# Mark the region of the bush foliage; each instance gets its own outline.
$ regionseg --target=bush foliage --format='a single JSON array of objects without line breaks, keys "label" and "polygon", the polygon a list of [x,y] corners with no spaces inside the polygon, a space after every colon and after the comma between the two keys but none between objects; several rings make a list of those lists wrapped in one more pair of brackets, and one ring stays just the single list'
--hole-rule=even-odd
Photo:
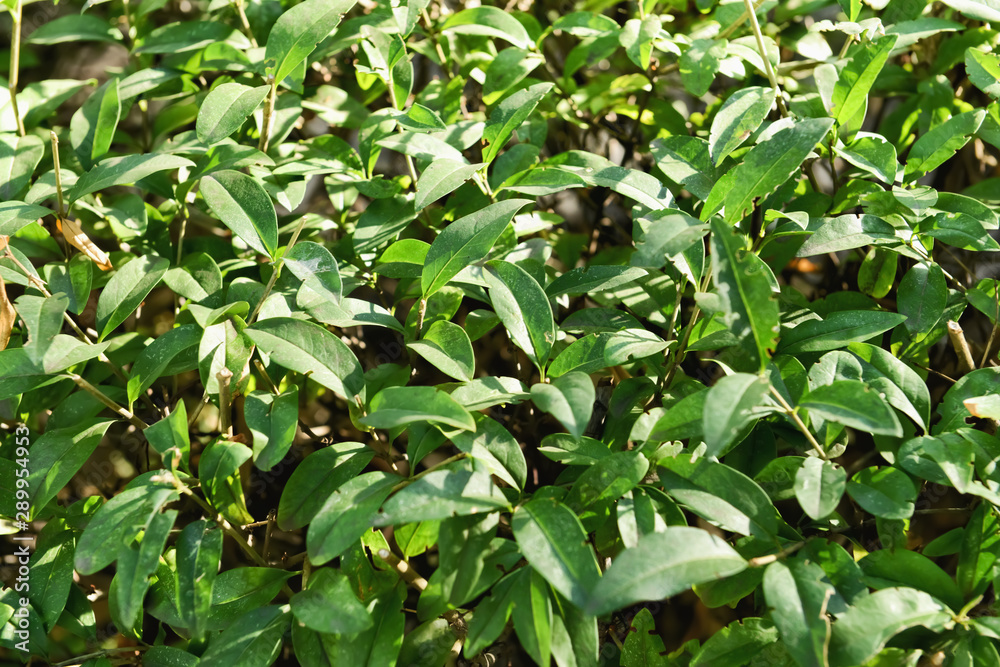
[{"label": "bush foliage", "polygon": [[47,4],[2,0],[11,50],[4,93],[0,93],[0,414],[0,509],[9,552],[30,543],[30,577],[8,556],[0,605],[3,644],[12,660],[89,665],[392,665],[727,666],[1000,665],[996,586],[1000,572],[1000,370],[997,366],[1000,82],[996,2],[980,0],[529,2],[500,6],[405,0],[150,0]]}]

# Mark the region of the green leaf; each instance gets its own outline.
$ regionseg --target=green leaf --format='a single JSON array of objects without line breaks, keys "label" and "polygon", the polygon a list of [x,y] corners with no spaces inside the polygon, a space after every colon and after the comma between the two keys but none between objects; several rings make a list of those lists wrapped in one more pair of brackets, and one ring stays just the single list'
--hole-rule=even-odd
[{"label": "green leaf", "polygon": [[774,349],[779,325],[779,307],[773,296],[768,278],[760,269],[762,265],[752,260],[749,253],[727,225],[715,218],[711,223],[712,230],[711,245],[713,258],[712,267],[713,281],[718,291],[722,322],[740,339],[748,339],[752,350],[750,363],[762,369],[766,366],[770,353]]},{"label": "green leaf", "polygon": [[278,242],[277,220],[273,203],[262,185],[255,179],[243,173],[231,170],[223,170],[201,178],[201,194],[217,217],[241,239],[256,251],[274,258]]},{"label": "green leaf", "polygon": [[899,313],[907,317],[904,326],[913,335],[928,333],[941,318],[947,306],[948,298],[948,290],[944,273],[938,265],[933,263],[925,264],[915,264],[906,274],[898,286],[897,307]]},{"label": "green leaf", "polygon": [[896,229],[886,221],[873,215],[845,215],[830,219],[824,219],[821,227],[804,242],[797,254],[800,257],[807,257],[856,248],[871,244],[878,245],[898,245],[900,241],[896,235]]},{"label": "green leaf", "polygon": [[897,437],[902,437],[903,433],[901,426],[895,414],[884,398],[870,389],[866,383],[854,380],[839,380],[829,384],[816,387],[800,399],[799,405],[809,410],[810,414],[863,431]]},{"label": "green leaf", "polygon": [[963,597],[955,580],[925,555],[904,549],[881,549],[869,553],[858,562],[864,574],[866,583],[876,589],[880,589],[902,585],[925,591],[948,605],[955,611],[959,611],[963,604]]},{"label": "green leaf", "polygon": [[52,346],[55,337],[61,330],[63,326],[63,319],[68,303],[68,298],[63,295],[44,297],[38,297],[26,294],[18,298],[16,302],[16,310],[27,328],[27,341],[23,344],[23,348],[34,365],[41,365],[43,359]]},{"label": "green leaf", "polygon": [[956,115],[922,135],[913,145],[908,155],[904,175],[904,182],[910,182],[935,169],[949,159],[968,142],[969,138],[978,130],[986,115],[986,110],[980,109]]},{"label": "green leaf", "polygon": [[726,56],[728,41],[724,39],[695,39],[680,58],[680,73],[685,88],[692,96],[701,97],[707,93],[719,70],[721,61]]},{"label": "green leaf", "polygon": [[58,429],[49,429],[31,443],[30,472],[27,480],[28,498],[36,514],[46,506],[83,466],[100,443],[112,421],[89,420],[70,427]]},{"label": "green leaf", "polygon": [[0,198],[6,206],[0,207],[0,228],[7,218],[4,212],[7,207],[18,202],[8,201],[18,199],[27,187],[36,168],[45,152],[45,147],[41,140],[37,137],[30,135],[23,137],[8,134],[0,136]]},{"label": "green leaf", "polygon": [[637,486],[647,474],[649,461],[638,451],[616,452],[588,467],[576,481],[563,502],[578,514],[597,503],[617,500]]},{"label": "green leaf", "polygon": [[433,470],[403,488],[385,502],[378,516],[373,519],[372,526],[379,527],[417,521],[442,520],[450,517],[484,513],[509,508],[509,502],[500,490],[492,481],[489,473],[466,461],[459,461],[446,467]]},{"label": "green leaf", "polygon": [[205,520],[198,520],[190,523],[182,530],[177,542],[176,555],[178,584],[177,589],[178,611],[194,639],[202,639],[206,630],[213,599],[213,589],[223,552],[223,532]]},{"label": "green leaf", "polygon": [[506,328],[511,341],[525,352],[529,358],[541,371],[545,368],[556,336],[556,329],[551,306],[544,290],[529,273],[517,265],[503,260],[495,260],[486,263],[486,270],[483,275],[490,290],[490,298],[495,311]]},{"label": "green leaf", "polygon": [[461,381],[471,381],[475,370],[475,358],[471,340],[463,328],[449,321],[438,320],[432,323],[419,341],[408,343],[407,346],[447,375]]},{"label": "green leaf", "polygon": [[833,89],[830,110],[838,125],[846,126],[862,109],[866,108],[868,96],[873,84],[884,66],[899,36],[892,34],[886,34],[868,44],[856,48],[851,59],[843,68]]},{"label": "green leaf", "polygon": [[621,664],[630,667],[667,667],[668,663],[665,646],[656,629],[656,623],[649,609],[644,607],[632,619],[631,626],[621,649]]},{"label": "green leaf", "polygon": [[269,86],[251,87],[232,82],[222,84],[212,89],[203,101],[199,109],[196,124],[196,131],[199,141],[210,146],[220,142],[237,131],[257,108],[267,95]]},{"label": "green leaf", "polygon": [[600,570],[581,523],[571,509],[553,499],[537,498],[518,507],[511,520],[514,536],[522,553],[532,567],[557,591],[578,607],[582,608],[588,604],[591,592],[600,578]]},{"label": "green leaf", "polygon": [[934,435],[944,434],[969,425],[968,420],[972,415],[965,403],[966,399],[974,398],[982,395],[996,393],[997,384],[1000,379],[1000,368],[988,367],[969,372],[948,389],[938,406],[937,412],[941,415],[941,420],[934,425],[933,430]]},{"label": "green leaf", "polygon": [[703,458],[693,460],[689,453],[684,452],[674,457],[665,457],[659,460],[658,472],[663,489],[675,500],[706,520],[725,529],[745,535],[756,535],[763,538],[773,539],[778,529],[777,513],[769,497],[758,484],[732,467]]},{"label": "green leaf", "polygon": [[[672,209],[659,210],[637,219],[637,224],[633,229],[633,234],[636,238],[636,252],[630,259],[631,265],[661,269],[668,260],[683,252],[703,239],[709,227],[684,212]],[[604,267],[591,267],[592,272]]]},{"label": "green leaf", "polygon": [[665,599],[689,589],[693,586],[738,573],[747,568],[747,562],[722,539],[704,530],[682,526],[670,526],[663,532],[643,536],[636,547],[624,550],[600,579],[586,605],[586,612],[593,615],[602,615],[642,601]]},{"label": "green leaf", "polygon": [[839,311],[832,313],[824,320],[808,320],[799,324],[782,336],[777,348],[777,353],[793,355],[808,352],[821,352],[841,348],[851,343],[862,342],[891,329],[907,320],[905,315],[886,312],[857,310],[859,311]]},{"label": "green leaf", "polygon": [[572,371],[590,373],[620,365],[659,353],[674,343],[665,341],[655,334],[644,329],[635,329],[629,328],[615,333],[603,332],[585,336],[575,341],[568,347],[553,361],[548,370],[548,376],[552,378],[560,376]]},{"label": "green leaf", "polygon": [[[518,129],[548,92],[555,86],[551,83],[538,83],[512,94],[500,102],[491,112],[483,132],[483,140],[489,144],[483,151],[483,161],[488,164],[493,161],[513,134]],[[449,24],[456,17],[470,11],[491,10],[501,11],[492,7],[481,7],[474,10],[465,10],[449,19]],[[509,15],[501,12],[502,16],[515,22]]]},{"label": "green leaf", "polygon": [[150,153],[130,155],[105,159],[79,178],[67,194],[67,204],[71,204],[78,199],[84,196],[112,186],[134,183],[154,173],[182,168],[196,166],[189,160],[173,155]]},{"label": "green leaf", "polygon": [[738,667],[769,646],[778,641],[779,633],[775,625],[766,619],[750,617],[738,621],[734,621],[714,634],[704,643],[691,662],[689,667]]},{"label": "green leaf", "polygon": [[701,201],[707,200],[718,177],[715,165],[710,156],[711,145],[702,138],[685,136],[673,136],[662,139],[655,139],[651,145],[653,155],[657,162],[657,166],[668,178],[686,189]]},{"label": "green leaf", "polygon": [[247,395],[244,404],[244,417],[253,438],[253,455],[255,467],[263,471],[267,471],[280,464],[287,454],[293,443],[298,427],[299,408],[298,389],[292,386],[290,389],[277,395],[264,391],[254,391]]},{"label": "green leaf", "polygon": [[309,579],[307,588],[293,595],[290,602],[292,612],[298,622],[313,630],[323,633],[350,634],[359,633],[373,626],[373,621],[366,608],[357,598],[346,575],[342,571],[329,568],[322,568],[312,574]]},{"label": "green leaf", "polygon": [[453,31],[460,34],[481,35],[503,39],[517,47],[528,51],[533,47],[533,42],[522,24],[510,14],[497,7],[489,6],[482,6],[474,8],[462,10],[450,16],[440,30],[445,31]]},{"label": "green leaf", "polygon": [[351,479],[335,490],[325,501],[316,516],[309,524],[306,541],[310,561],[317,566],[341,555],[357,541],[365,531],[369,530],[378,516],[379,508],[400,480],[398,476],[380,472],[370,472]]},{"label": "green leaf", "polygon": [[587,374],[580,372],[570,372],[555,379],[551,384],[539,383],[531,387],[532,400],[540,409],[555,416],[574,437],[580,438],[585,430],[590,419],[596,394],[592,380]]},{"label": "green leaf", "polygon": [[[40,539],[35,550],[31,555],[27,585],[28,596],[32,606],[37,609],[47,628],[53,628],[66,608],[73,583],[73,554],[76,544],[75,536],[60,524],[61,531],[55,536],[46,535],[45,539]],[[49,522],[48,526],[56,527],[56,522]]]},{"label": "green leaf", "polygon": [[317,243],[309,241],[302,241],[293,246],[284,256],[284,266],[303,283],[296,296],[296,305],[310,311],[314,304],[339,304],[342,300],[343,285],[337,262],[329,250]]},{"label": "green leaf", "polygon": [[552,601],[545,580],[532,568],[529,576],[520,576],[514,592],[513,625],[522,646],[539,665],[550,665],[551,653],[551,638],[553,618]]},{"label": "green leaf", "polygon": [[630,283],[641,277],[647,275],[647,271],[634,267],[593,265],[588,267],[572,269],[561,275],[546,287],[546,294],[551,299],[563,294],[576,295],[599,291],[607,291]]},{"label": "green leaf", "polygon": [[439,159],[433,161],[421,174],[417,182],[414,204],[417,210],[422,210],[428,205],[449,194],[458,188],[483,167],[484,163],[469,164],[449,159]]},{"label": "green leaf", "polygon": [[909,588],[889,588],[874,593],[858,601],[841,616],[834,625],[830,642],[829,659],[830,667],[848,667],[862,664],[877,653],[890,639],[906,628],[918,625],[934,630],[942,629],[952,616],[945,606],[924,592]]},{"label": "green leaf", "polygon": [[858,472],[847,482],[847,492],[863,509],[878,517],[885,519],[909,519],[913,512],[917,491],[907,474],[895,468],[889,467],[869,467]]},{"label": "green leaf", "polygon": [[823,571],[816,563],[798,560],[772,562],[765,571],[763,579],[763,592],[768,606],[771,610],[771,617],[780,634],[784,645],[799,665],[825,665],[831,624],[827,616],[827,604],[834,591]]},{"label": "green leaf", "polygon": [[[968,250],[994,252],[1000,250],[1000,245],[990,236],[989,231],[978,219],[966,214],[939,213],[929,220],[925,221],[923,233],[942,242],[955,247]],[[926,229],[926,222],[930,222],[930,229]]]},{"label": "green leaf", "polygon": [[476,431],[475,423],[470,413],[447,394],[433,387],[389,387],[379,392],[371,401],[371,409],[368,414],[360,419],[361,423],[380,429],[390,429],[416,422],[428,422],[446,425],[465,430]]},{"label": "green leaf", "polygon": [[84,168],[91,168],[97,160],[106,154],[112,142],[115,131],[120,119],[122,109],[119,94],[119,79],[115,78],[108,81],[95,92],[73,116],[70,126],[71,143]]},{"label": "green leaf", "polygon": [[333,444],[309,455],[309,464],[297,466],[282,491],[278,507],[277,520],[280,528],[289,531],[301,528],[310,523],[328,498],[342,485],[358,476],[374,456],[374,450],[358,442],[342,442]]},{"label": "green leaf", "polygon": [[237,619],[219,635],[213,637],[201,659],[206,664],[227,664],[251,667],[268,667],[277,659],[283,644],[282,637],[288,629],[291,617],[288,607],[265,606],[253,609]]},{"label": "green leaf", "polygon": [[425,300],[443,287],[464,268],[485,258],[517,211],[532,202],[524,199],[515,199],[494,203],[451,223],[436,237],[427,253],[421,275],[421,287]]},{"label": "green leaf", "polygon": [[661,29],[661,19],[657,16],[651,15],[641,19],[629,19],[622,28],[619,37],[620,44],[624,47],[629,58],[639,68],[645,70],[649,69],[653,45],[653,41],[658,37]]},{"label": "green leaf", "polygon": [[151,515],[158,512],[163,505],[177,499],[178,493],[172,484],[150,483],[126,489],[103,504],[91,519],[79,540],[74,561],[75,570],[85,575],[93,574],[105,568],[118,558],[121,552],[147,524]]},{"label": "green leaf", "polygon": [[241,481],[240,466],[252,457],[252,451],[241,443],[218,440],[213,443],[202,453],[198,467],[198,475],[206,498],[211,505],[231,523],[241,525],[253,522],[254,518],[248,512]]},{"label": "green leaf", "polygon": [[364,397],[364,378],[360,364],[354,354],[341,339],[319,325],[291,318],[277,317],[259,321],[243,331],[272,361],[291,370],[301,373],[345,398],[357,396]]},{"label": "green leaf", "polygon": [[528,52],[516,47],[501,50],[486,69],[483,87],[483,101],[488,106],[492,106],[505,94],[512,89],[537,67],[545,62],[544,57],[540,54]]},{"label": "green leaf", "polygon": [[709,388],[705,403],[705,410],[703,416],[703,428],[704,440],[707,446],[704,456],[721,456],[734,442],[739,433],[749,424],[757,418],[752,412],[761,405],[768,394],[770,385],[766,377],[742,373],[737,373],[722,378]]},{"label": "green leaf", "polygon": [[606,187],[655,211],[668,208],[673,204],[673,198],[669,190],[654,177],[642,171],[623,167],[601,156],[583,150],[571,150],[551,158],[544,163],[545,166],[555,166],[582,178],[586,184],[598,187]]},{"label": "green leaf", "polygon": [[754,205],[754,200],[764,197],[788,181],[799,168],[818,142],[822,140],[833,125],[832,119],[805,119],[777,132],[752,148],[744,157],[743,162],[732,171],[732,186],[722,190],[719,184],[714,187],[701,216],[704,220],[717,211],[720,203],[724,203],[726,223],[733,224],[741,219]]},{"label": "green leaf", "polygon": [[854,139],[846,146],[836,150],[841,158],[853,165],[874,175],[887,185],[891,185],[895,182],[896,172],[898,166],[896,148],[881,135],[858,132]]},{"label": "green leaf", "polygon": [[172,22],[155,28],[142,37],[134,51],[137,54],[143,53],[152,54],[162,53],[169,54],[180,53],[204,48],[214,43],[233,40],[243,48],[248,47],[247,40],[242,34],[224,23],[209,21]]},{"label": "green leaf", "polygon": [[130,261],[116,271],[102,291],[98,299],[96,314],[96,327],[100,333],[98,339],[102,340],[118,326],[133,314],[150,292],[159,283],[171,263],[165,258],[150,254]]},{"label": "green leaf", "polygon": [[18,201],[1,201],[0,206],[0,234],[7,236],[12,235],[24,227],[35,222],[39,218],[52,214],[51,210],[43,207]]},{"label": "green leaf", "polygon": [[[128,545],[119,555],[114,579],[110,588],[112,609],[112,614],[119,625],[132,629],[140,619],[143,608],[143,600],[150,586],[150,576],[156,572],[158,563],[177,516],[177,510],[168,510],[162,513],[156,512],[150,515],[143,529],[141,542],[137,545]],[[113,612],[117,606],[117,615]]]},{"label": "green leaf", "polygon": [[274,77],[275,82],[280,83],[300,65],[313,51],[320,42],[327,38],[340,22],[342,16],[355,5],[356,0],[306,0],[282,13],[274,24],[269,33],[264,56],[265,71]]},{"label": "green leaf", "polygon": [[709,151],[715,166],[719,164],[757,130],[770,111],[775,102],[775,90],[769,87],[748,87],[736,91],[729,97],[716,114],[711,126],[709,141]]},{"label": "green leaf", "polygon": [[67,42],[99,41],[113,43],[121,43],[121,32],[113,28],[108,20],[91,14],[78,14],[59,17],[42,24],[28,36],[25,42],[31,44],[49,45]]},{"label": "green leaf", "polygon": [[955,578],[966,599],[971,599],[984,593],[994,579],[994,572],[1000,551],[1000,523],[995,510],[989,503],[981,503],[974,508],[965,528],[961,543]]},{"label": "green leaf", "polygon": [[197,325],[188,324],[169,330],[156,338],[138,354],[132,366],[128,383],[128,397],[131,404],[168,369],[175,358],[186,350],[194,348],[200,340],[202,332]]},{"label": "green leaf", "polygon": [[808,456],[796,473],[794,486],[796,498],[807,515],[816,520],[821,520],[833,513],[840,502],[845,491],[847,478],[844,469],[831,462]]},{"label": "green leaf", "polygon": [[983,52],[976,48],[971,47],[966,50],[965,60],[966,72],[971,82],[983,91],[995,99],[1000,99],[1000,59],[995,54]]}]

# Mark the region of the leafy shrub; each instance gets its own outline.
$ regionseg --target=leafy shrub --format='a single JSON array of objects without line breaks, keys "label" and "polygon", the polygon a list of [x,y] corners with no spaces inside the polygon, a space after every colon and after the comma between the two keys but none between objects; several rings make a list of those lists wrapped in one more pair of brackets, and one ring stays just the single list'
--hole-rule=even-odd
[{"label": "leafy shrub", "polygon": [[[0,414],[0,507],[12,548],[0,612],[9,656],[94,665],[350,665],[541,664],[638,666],[1000,664],[995,583],[1000,573],[997,239],[1000,66],[995,4],[969,0],[869,2],[746,2],[530,3],[490,6],[344,0],[34,4],[3,0],[12,37],[0,133]],[[88,71],[80,52],[121,65]]]}]

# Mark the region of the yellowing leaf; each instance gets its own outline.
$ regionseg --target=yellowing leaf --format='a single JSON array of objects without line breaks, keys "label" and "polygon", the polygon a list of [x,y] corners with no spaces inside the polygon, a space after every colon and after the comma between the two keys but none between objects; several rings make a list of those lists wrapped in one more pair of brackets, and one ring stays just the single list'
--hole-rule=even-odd
[{"label": "yellowing leaf", "polygon": [[[16,320],[17,315],[7,295],[5,285],[2,276],[0,276],[0,350],[4,350],[9,342],[13,325]],[[7,237],[0,237],[0,247],[6,247]]]},{"label": "yellowing leaf", "polygon": [[113,267],[107,254],[91,241],[79,225],[73,220],[69,218],[62,219],[57,217],[56,222],[59,230],[70,244],[92,259],[98,267],[105,271],[111,270]]}]

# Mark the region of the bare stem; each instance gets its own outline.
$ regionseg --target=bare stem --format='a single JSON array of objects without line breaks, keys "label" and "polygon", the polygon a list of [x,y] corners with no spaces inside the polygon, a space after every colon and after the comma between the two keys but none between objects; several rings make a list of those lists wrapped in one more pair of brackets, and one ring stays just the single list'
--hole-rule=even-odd
[{"label": "bare stem", "polygon": [[58,203],[58,215],[60,219],[65,218],[66,214],[61,178],[61,173],[58,148],[58,137],[54,131],[50,131],[50,136],[52,148],[53,161],[53,165]]},{"label": "bare stem", "polygon": [[143,431],[149,426],[144,421],[120,405],[82,377],[74,373],[66,375],[71,379],[82,389],[98,400],[104,405]]},{"label": "bare stem", "polygon": [[813,448],[824,461],[829,461],[827,454],[798,415],[795,409],[790,406],[775,388],[771,385],[770,391],[782,407],[786,414],[793,420],[797,427],[803,434]]},{"label": "bare stem", "polygon": [[244,9],[244,5],[243,0],[234,0],[234,4],[241,22],[242,27],[251,44],[255,48],[259,46],[254,36]]},{"label": "bare stem", "polygon": [[273,75],[269,75],[268,80],[270,84],[270,89],[265,102],[262,125],[258,148],[262,152],[267,152],[271,129],[273,122],[273,114],[276,100],[277,88],[278,82],[274,79]]},{"label": "bare stem", "polygon": [[22,0],[16,0],[15,5],[11,10],[12,20],[12,29],[10,51],[9,80],[8,87],[12,110],[15,117],[19,135],[24,137],[26,133],[17,103],[17,94],[19,66],[19,58],[22,22]]},{"label": "bare stem", "polygon": [[771,85],[775,92],[779,110],[782,116],[788,116],[778,85],[775,73],[767,55],[760,26],[757,20],[756,13],[752,0],[744,0],[752,30],[756,39],[759,51],[763,61],[766,74]]},{"label": "bare stem", "polygon": [[247,323],[252,324],[256,319],[260,310],[270,293],[278,277],[280,270],[283,265],[283,259],[294,246],[297,241],[307,219],[303,215],[294,231],[289,243],[281,257],[274,265],[274,270],[266,286],[261,298],[257,304]]},{"label": "bare stem", "polygon": [[957,321],[948,321],[947,325],[947,329],[950,341],[958,357],[959,365],[958,369],[962,374],[967,373],[976,368],[970,347],[964,335],[964,331]]},{"label": "bare stem", "polygon": [[216,375],[219,386],[220,420],[220,432],[227,438],[232,436],[232,425],[231,406],[232,398],[230,385],[233,374],[228,368],[224,368],[216,373]]}]

